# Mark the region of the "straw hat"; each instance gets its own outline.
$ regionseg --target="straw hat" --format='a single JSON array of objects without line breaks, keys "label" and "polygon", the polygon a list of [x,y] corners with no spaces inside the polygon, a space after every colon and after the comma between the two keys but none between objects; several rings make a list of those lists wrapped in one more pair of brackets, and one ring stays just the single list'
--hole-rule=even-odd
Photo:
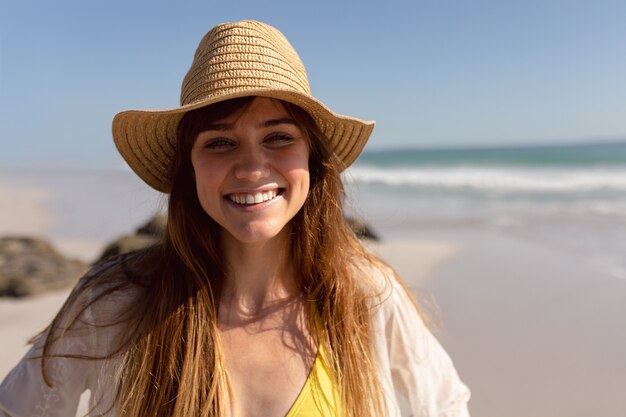
[{"label": "straw hat", "polygon": [[180,102],[181,107],[164,110],[131,110],[118,113],[113,120],[113,136],[117,148],[128,164],[139,177],[156,190],[168,193],[171,187],[169,175],[170,164],[175,152],[177,127],[183,115],[188,111],[233,98],[248,96],[260,96],[278,99],[295,104],[310,113],[321,130],[328,138],[335,153],[347,167],[358,157],[373,129],[374,123],[336,114],[312,97],[305,69],[296,52],[281,32],[271,26],[255,21],[218,24],[204,36],[197,49],[191,66],[182,83]]}]

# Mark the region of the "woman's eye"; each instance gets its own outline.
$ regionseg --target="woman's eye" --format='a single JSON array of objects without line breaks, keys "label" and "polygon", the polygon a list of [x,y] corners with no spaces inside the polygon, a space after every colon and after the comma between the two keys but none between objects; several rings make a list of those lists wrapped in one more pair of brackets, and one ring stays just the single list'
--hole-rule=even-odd
[{"label": "woman's eye", "polygon": [[227,149],[235,145],[230,140],[221,138],[217,138],[208,141],[204,144],[204,148],[211,150],[218,150]]},{"label": "woman's eye", "polygon": [[265,140],[265,141],[271,145],[281,146],[284,145],[291,143],[293,141],[293,137],[290,135],[282,133],[277,133],[269,135]]}]

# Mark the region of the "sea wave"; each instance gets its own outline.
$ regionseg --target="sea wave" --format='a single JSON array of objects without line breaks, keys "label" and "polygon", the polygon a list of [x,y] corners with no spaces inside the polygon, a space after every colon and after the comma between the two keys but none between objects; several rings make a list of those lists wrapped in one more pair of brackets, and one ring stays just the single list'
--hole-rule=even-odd
[{"label": "sea wave", "polygon": [[622,191],[626,191],[626,167],[596,168],[591,167],[566,169],[503,167],[411,167],[383,168],[375,166],[360,165],[351,167],[343,177],[348,182],[371,184],[379,184],[395,187],[413,187],[455,189],[472,189],[490,191],[566,192]]}]

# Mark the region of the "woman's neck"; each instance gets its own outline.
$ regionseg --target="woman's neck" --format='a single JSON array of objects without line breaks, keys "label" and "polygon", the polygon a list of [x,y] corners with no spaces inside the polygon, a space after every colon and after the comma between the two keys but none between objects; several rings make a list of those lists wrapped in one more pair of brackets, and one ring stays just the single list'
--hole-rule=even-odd
[{"label": "woman's neck", "polygon": [[300,296],[300,291],[295,274],[290,249],[288,234],[286,233],[261,243],[249,244],[226,238],[222,240],[227,266],[227,278],[222,292],[221,303],[232,313],[239,316],[251,318],[267,314],[283,303],[292,301]]}]

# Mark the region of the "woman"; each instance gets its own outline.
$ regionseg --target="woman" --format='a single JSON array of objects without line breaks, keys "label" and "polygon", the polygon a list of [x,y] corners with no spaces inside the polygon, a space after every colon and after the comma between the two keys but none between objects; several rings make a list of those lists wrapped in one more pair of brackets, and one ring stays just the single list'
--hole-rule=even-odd
[{"label": "woman", "polygon": [[73,415],[81,392],[91,390],[91,415],[147,416],[400,416],[396,390],[407,396],[414,416],[467,416],[468,390],[460,381],[449,358],[422,322],[414,303],[391,268],[367,252],[346,225],[341,208],[342,186],[339,174],[357,158],[373,128],[373,123],[334,114],[311,96],[305,70],[295,51],[279,31],[256,21],[219,24],[202,39],[183,83],[180,108],[162,111],[129,111],[118,114],[112,123],[116,146],[133,170],[149,185],[169,195],[167,231],[161,243],[144,251],[122,256],[97,266],[82,279],[48,329],[39,336],[25,359],[8,375],[0,388],[0,409],[6,415]]}]

